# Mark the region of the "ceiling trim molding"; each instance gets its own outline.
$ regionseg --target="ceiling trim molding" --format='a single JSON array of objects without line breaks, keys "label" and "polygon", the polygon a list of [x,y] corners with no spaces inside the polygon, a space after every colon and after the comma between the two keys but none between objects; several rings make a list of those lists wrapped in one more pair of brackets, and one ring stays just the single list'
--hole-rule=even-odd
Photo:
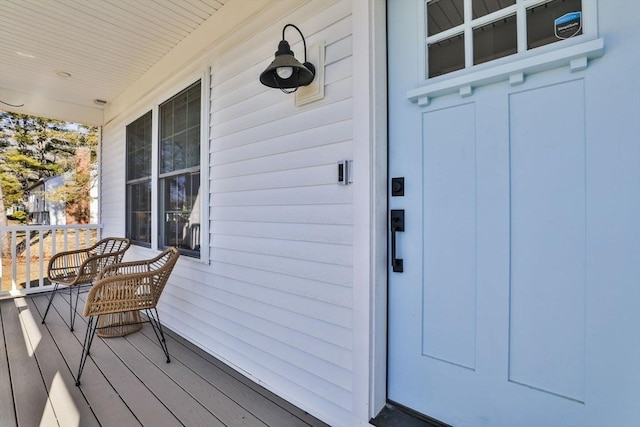
[{"label": "ceiling trim molding", "polygon": [[0,88],[0,99],[5,102],[16,105],[25,104],[21,107],[15,107],[3,104],[0,105],[0,109],[5,111],[67,121],[71,121],[93,126],[102,126],[104,119],[104,113],[102,108],[94,108],[67,102],[54,100],[49,98],[41,97],[31,94],[15,91],[4,88]]}]

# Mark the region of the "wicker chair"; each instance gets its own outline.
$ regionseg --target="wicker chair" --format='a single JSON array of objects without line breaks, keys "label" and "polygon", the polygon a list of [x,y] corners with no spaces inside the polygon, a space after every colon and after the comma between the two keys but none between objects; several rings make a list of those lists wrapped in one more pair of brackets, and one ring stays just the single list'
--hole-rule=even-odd
[{"label": "wicker chair", "polygon": [[[60,252],[54,255],[49,261],[47,273],[48,279],[55,284],[41,322],[44,323],[56,292],[61,284],[69,287],[70,303],[70,330],[73,331],[79,293],[80,285],[90,284],[101,270],[108,265],[121,261],[130,244],[130,239],[110,237],[101,240],[92,246],[84,249]],[[72,288],[76,286],[76,297],[74,304]]]},{"label": "wicker chair", "polygon": [[[105,268],[96,278],[86,300],[83,315],[89,318],[83,346],[83,350],[76,380],[76,385],[80,386],[80,378],[95,335],[97,330],[120,328],[128,325],[144,323],[139,317],[139,311],[144,310],[158,340],[169,364],[170,357],[156,307],[158,300],[179,257],[179,251],[174,247],[170,247],[152,259],[114,264]],[[118,314],[126,315],[119,318],[124,322],[117,324],[110,323],[105,325],[100,322],[102,316],[113,316]],[[133,317],[127,315],[131,313],[136,313]]]}]

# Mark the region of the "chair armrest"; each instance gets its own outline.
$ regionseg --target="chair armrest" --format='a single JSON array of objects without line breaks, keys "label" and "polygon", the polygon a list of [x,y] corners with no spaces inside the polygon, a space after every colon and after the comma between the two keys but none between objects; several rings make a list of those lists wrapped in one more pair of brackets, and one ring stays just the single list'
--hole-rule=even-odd
[{"label": "chair armrest", "polygon": [[55,282],[60,282],[70,286],[85,283],[90,283],[99,272],[106,266],[119,262],[124,254],[124,251],[120,251],[111,253],[99,254],[92,253],[90,248],[61,252],[53,256],[49,262],[47,275],[50,281]]},{"label": "chair armrest", "polygon": [[152,259],[112,264],[104,268],[96,278],[86,300],[83,316],[91,316],[151,308],[155,308],[158,301],[179,256],[178,248],[170,247]]},{"label": "chair armrest", "polygon": [[97,276],[95,280],[99,280],[108,277],[119,275],[125,275],[145,273],[150,271],[150,264],[148,260],[142,260],[138,261],[134,261],[113,263],[103,268]]},{"label": "chair armrest", "polygon": [[157,301],[152,284],[156,273],[152,271],[144,273],[122,274],[104,277],[95,281],[87,297],[83,313],[84,316],[91,316],[122,312],[137,310],[154,307]]},{"label": "chair armrest", "polygon": [[49,262],[47,272],[48,278],[52,281],[68,279],[77,275],[80,269],[90,256],[89,249],[80,249],[76,250],[60,252],[52,256]]}]

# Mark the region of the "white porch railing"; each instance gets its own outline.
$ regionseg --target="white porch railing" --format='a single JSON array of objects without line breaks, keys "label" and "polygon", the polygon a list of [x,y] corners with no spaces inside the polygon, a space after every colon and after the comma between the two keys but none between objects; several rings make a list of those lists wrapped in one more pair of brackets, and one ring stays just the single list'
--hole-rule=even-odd
[{"label": "white porch railing", "polygon": [[45,226],[14,226],[0,227],[1,252],[5,238],[9,243],[8,253],[1,253],[0,274],[0,298],[17,296],[50,290],[52,286],[46,278],[48,261],[57,252],[87,247],[98,241],[100,237],[102,225],[96,224],[87,224],[83,225]]}]

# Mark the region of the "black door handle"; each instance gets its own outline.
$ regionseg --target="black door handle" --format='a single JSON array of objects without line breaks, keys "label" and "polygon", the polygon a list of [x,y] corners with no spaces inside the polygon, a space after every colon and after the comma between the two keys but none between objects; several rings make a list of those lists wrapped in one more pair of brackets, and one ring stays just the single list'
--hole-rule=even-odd
[{"label": "black door handle", "polygon": [[390,215],[391,244],[391,263],[393,272],[403,272],[403,258],[397,258],[397,249],[396,232],[404,232],[404,210],[391,210]]}]

